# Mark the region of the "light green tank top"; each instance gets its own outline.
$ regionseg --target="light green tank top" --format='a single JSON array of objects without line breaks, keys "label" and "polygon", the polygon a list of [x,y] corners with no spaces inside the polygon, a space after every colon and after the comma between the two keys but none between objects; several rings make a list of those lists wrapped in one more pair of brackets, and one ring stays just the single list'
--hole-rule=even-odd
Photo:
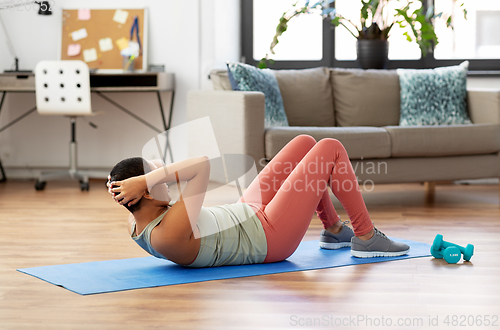
[{"label": "light green tank top", "polygon": [[[197,224],[201,236],[200,249],[196,259],[187,267],[212,267],[226,265],[234,265],[262,263],[267,255],[267,244],[264,230],[260,221],[251,207],[245,203],[235,203],[209,207],[202,207],[200,213]],[[151,246],[150,240],[152,230],[161,222],[167,211],[165,211],[162,215],[150,222],[142,232],[136,236],[132,235],[133,240],[146,251],[156,257],[166,259]],[[135,222],[131,231],[135,234]]]}]

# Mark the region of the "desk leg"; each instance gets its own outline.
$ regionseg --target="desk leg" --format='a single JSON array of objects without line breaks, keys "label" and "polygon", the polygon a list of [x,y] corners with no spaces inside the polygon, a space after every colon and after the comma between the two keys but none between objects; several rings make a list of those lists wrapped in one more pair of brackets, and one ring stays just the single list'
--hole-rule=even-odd
[{"label": "desk leg", "polygon": [[0,159],[0,169],[2,176],[1,180],[0,178],[0,183],[7,181],[7,177],[6,177],[2,164]]},{"label": "desk leg", "polygon": [[[5,182],[7,179],[2,165],[1,158],[0,160],[0,171],[2,175],[2,179],[1,177],[0,182]],[[1,115],[1,111],[3,104],[6,93],[5,90],[2,95],[2,97],[0,103],[0,113]]]},{"label": "desk leg", "polygon": [[35,107],[31,109],[27,111],[27,112],[13,120],[9,123],[1,128],[0,129],[0,133],[3,131],[16,123],[33,112],[36,111],[36,107]]},{"label": "desk leg", "polygon": [[164,154],[163,161],[166,162],[167,153],[170,148],[170,159],[172,163],[174,162],[173,157],[172,150],[170,146],[168,135],[168,132],[171,122],[172,113],[173,111],[174,91],[171,91],[171,99],[169,112],[169,116],[168,125],[167,125],[165,117],[164,109],[162,104],[160,91],[157,91],[158,102],[159,104],[161,115],[166,136],[166,142]]},{"label": "desk leg", "polygon": [[2,98],[0,102],[0,114],[1,112],[1,111],[5,97],[6,93],[5,90],[2,95]]}]

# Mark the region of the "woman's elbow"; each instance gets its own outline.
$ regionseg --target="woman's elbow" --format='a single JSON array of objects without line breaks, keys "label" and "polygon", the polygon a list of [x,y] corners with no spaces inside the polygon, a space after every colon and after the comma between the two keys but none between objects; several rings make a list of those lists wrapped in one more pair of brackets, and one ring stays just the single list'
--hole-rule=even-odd
[{"label": "woman's elbow", "polygon": [[200,158],[199,156],[200,162],[204,167],[205,167],[209,169],[210,169],[210,160],[208,156],[201,156]]}]

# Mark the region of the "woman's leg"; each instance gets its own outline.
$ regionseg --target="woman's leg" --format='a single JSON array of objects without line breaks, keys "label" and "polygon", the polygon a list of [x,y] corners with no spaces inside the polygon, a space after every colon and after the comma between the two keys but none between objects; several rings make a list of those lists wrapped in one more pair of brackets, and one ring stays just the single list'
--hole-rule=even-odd
[{"label": "woman's leg", "polygon": [[373,224],[370,218],[361,194],[357,180],[345,149],[339,141],[334,139],[323,139],[315,144],[307,153],[288,176],[279,189],[265,207],[263,225],[268,245],[268,253],[264,262],[272,262],[284,260],[294,252],[302,239],[308,227],[313,214],[329,185],[333,192],[345,209],[350,219],[356,236],[365,235],[373,229]]},{"label": "woman's leg", "polygon": [[[293,139],[284,147],[280,151],[265,167],[253,181],[240,199],[240,202],[245,202],[258,209],[261,216],[265,216],[265,211],[266,207],[273,198],[286,179],[297,165],[316,143],[315,139],[308,135],[299,135]],[[316,211],[325,229],[334,225],[340,219],[334,208],[327,189],[326,189],[317,203]]]}]

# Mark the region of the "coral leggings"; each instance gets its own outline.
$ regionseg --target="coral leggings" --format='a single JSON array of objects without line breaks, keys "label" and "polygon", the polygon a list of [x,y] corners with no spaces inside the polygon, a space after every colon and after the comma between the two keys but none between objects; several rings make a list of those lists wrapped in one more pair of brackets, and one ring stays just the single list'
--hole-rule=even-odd
[{"label": "coral leggings", "polygon": [[330,227],[340,219],[333,206],[327,187],[329,186],[346,211],[357,236],[366,234],[374,227],[364,203],[355,174],[345,149],[338,140],[329,138],[323,139],[318,142],[312,137],[308,135],[299,135],[292,140],[272,159],[252,182],[239,201],[247,203],[256,210],[266,235],[267,247],[267,255],[263,263],[281,261],[289,257],[297,248],[309,226],[310,222],[315,211],[322,222],[324,228]]}]

